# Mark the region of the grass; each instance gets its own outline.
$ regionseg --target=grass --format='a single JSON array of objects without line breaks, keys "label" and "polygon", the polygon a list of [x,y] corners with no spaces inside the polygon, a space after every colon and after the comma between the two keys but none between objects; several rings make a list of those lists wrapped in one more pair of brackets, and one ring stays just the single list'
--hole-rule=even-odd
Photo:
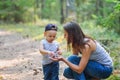
[{"label": "grass", "polygon": [[[114,62],[114,66],[116,70],[117,68],[119,71],[120,67],[120,60],[119,58],[120,54],[119,50],[120,52],[120,41],[119,43],[120,37],[112,30],[108,30],[105,28],[100,27],[102,26],[96,26],[94,22],[85,22],[81,24],[81,26],[83,30],[85,33],[86,34],[93,37],[94,39],[103,41],[110,40],[110,42],[107,42],[105,45],[109,48],[111,53],[110,55],[112,56]],[[28,23],[24,24],[0,24],[0,29],[7,30],[13,32],[17,32],[21,34],[25,37],[28,37],[34,40],[39,40],[43,38],[44,36],[43,34],[44,30],[44,26],[48,23],[50,22],[43,22],[45,23],[41,25],[39,24],[35,25],[37,24],[31,24],[33,23],[27,24]],[[67,52],[66,49],[66,45],[65,45],[66,43],[63,37],[63,34],[62,25],[58,24],[59,29],[58,32],[56,40],[61,43],[61,46],[64,51],[65,49],[64,54],[65,57],[70,55],[70,52]],[[106,80],[119,80],[120,78],[120,77],[116,75],[112,75]]]},{"label": "grass", "polygon": [[33,25],[32,23],[32,25],[24,24],[2,24],[1,26],[0,24],[0,28],[6,30],[13,32],[17,32],[21,34],[25,37],[29,37],[34,38],[36,39],[37,37],[41,37],[39,38],[37,39],[43,38],[40,36],[44,36],[40,34],[44,33],[42,32],[44,31],[44,27],[42,26]]}]

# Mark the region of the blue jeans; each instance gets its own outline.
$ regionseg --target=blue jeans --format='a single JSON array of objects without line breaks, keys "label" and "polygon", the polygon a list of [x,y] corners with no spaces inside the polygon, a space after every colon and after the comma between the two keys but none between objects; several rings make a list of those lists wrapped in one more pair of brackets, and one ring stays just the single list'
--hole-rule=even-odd
[{"label": "blue jeans", "polygon": [[43,65],[43,68],[44,80],[59,80],[59,76],[58,78],[59,72],[59,63],[57,62],[52,62],[52,63],[45,65]]},{"label": "blue jeans", "polygon": [[[78,80],[91,80],[93,78],[104,79],[110,76],[112,72],[113,69],[108,67],[106,67],[97,62],[90,60],[89,60],[87,65],[84,71],[81,73],[80,74],[76,72],[69,68],[69,67],[65,69],[63,74],[66,78]],[[74,64],[78,65],[80,61],[81,58],[76,55],[71,55],[73,56],[68,57],[68,60]]]}]

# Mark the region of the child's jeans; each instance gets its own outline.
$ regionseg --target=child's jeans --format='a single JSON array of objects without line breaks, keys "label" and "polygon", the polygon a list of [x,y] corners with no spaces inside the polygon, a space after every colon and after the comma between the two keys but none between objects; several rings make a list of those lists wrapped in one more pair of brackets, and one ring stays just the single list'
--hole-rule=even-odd
[{"label": "child's jeans", "polygon": [[57,62],[52,62],[52,63],[45,65],[43,65],[43,68],[44,80],[59,80],[59,76],[58,78],[59,72],[59,63]]},{"label": "child's jeans", "polygon": [[[109,77],[112,72],[113,68],[112,70],[112,67],[106,67],[97,62],[90,60],[89,61],[85,69],[82,73],[79,74],[71,69],[69,67],[65,69],[63,74],[66,78],[70,79],[81,80],[91,80],[93,78],[104,79],[108,77]],[[76,55],[71,55],[73,56],[68,57],[68,60],[74,64],[78,65],[80,61],[81,58]]]}]

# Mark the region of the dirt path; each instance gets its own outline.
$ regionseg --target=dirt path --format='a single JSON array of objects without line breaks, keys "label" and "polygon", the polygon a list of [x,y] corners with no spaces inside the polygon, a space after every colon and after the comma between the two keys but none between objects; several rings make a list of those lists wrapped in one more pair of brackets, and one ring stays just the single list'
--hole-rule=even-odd
[{"label": "dirt path", "polygon": [[[2,30],[0,30],[0,80],[43,80],[43,77],[41,65],[41,56],[38,49],[39,49],[39,41],[33,41],[30,39],[22,37],[20,34],[6,31]],[[64,68],[63,63],[60,63],[60,80],[66,80],[62,75],[63,70]]]}]

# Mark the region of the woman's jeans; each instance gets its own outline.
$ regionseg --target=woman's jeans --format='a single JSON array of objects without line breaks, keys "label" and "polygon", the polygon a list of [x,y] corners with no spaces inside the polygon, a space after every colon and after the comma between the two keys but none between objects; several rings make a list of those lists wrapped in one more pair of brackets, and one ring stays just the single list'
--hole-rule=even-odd
[{"label": "woman's jeans", "polygon": [[[70,69],[69,67],[65,69],[63,74],[66,78],[70,79],[81,80],[91,80],[93,78],[104,79],[110,76],[112,72],[112,68],[106,67],[97,62],[90,60],[89,61],[84,71],[81,73],[80,74]],[[68,60],[74,64],[78,65],[80,61],[81,58],[76,55],[71,55],[73,56],[68,57]]]},{"label": "woman's jeans", "polygon": [[52,62],[52,63],[45,65],[43,65],[43,68],[44,80],[59,80],[59,76],[58,78],[59,72],[59,63],[57,62]]}]

